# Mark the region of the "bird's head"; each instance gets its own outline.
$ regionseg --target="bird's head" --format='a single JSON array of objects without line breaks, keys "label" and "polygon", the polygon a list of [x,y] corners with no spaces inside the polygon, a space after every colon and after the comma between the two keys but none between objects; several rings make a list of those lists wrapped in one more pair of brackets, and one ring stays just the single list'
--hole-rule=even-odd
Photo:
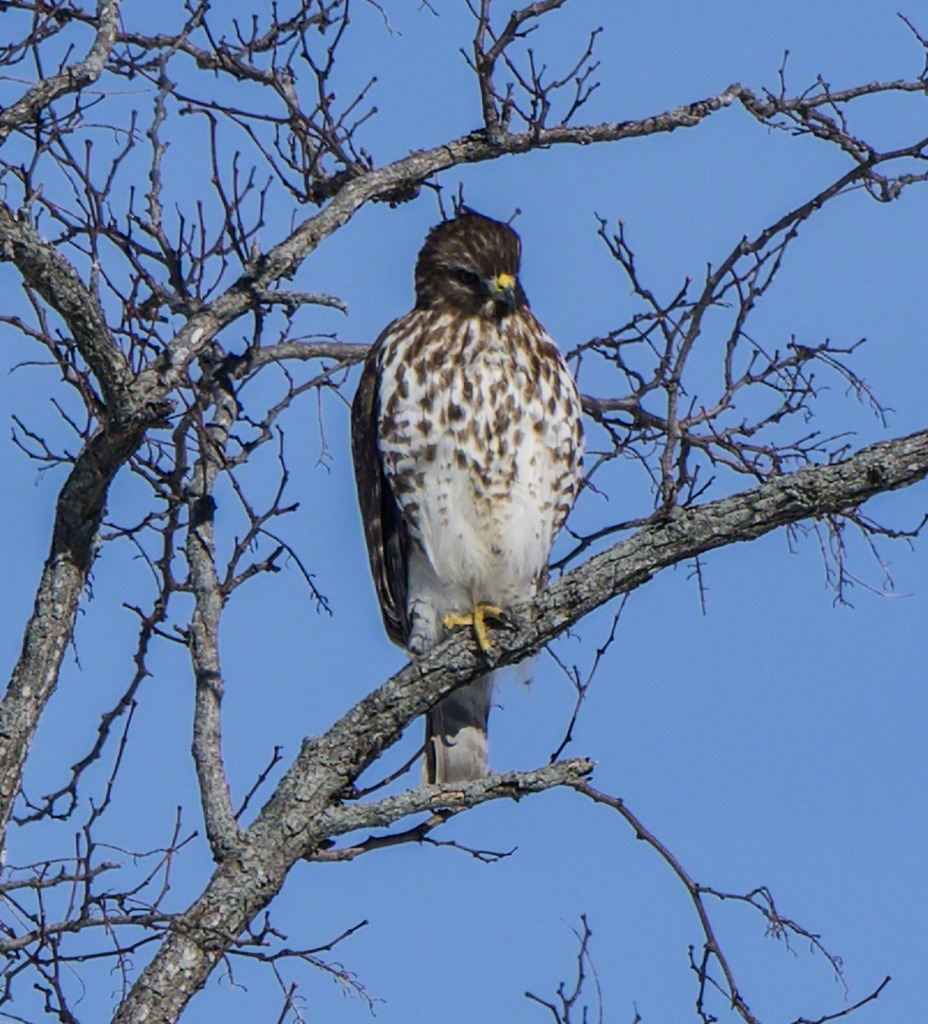
[{"label": "bird's head", "polygon": [[439,224],[431,230],[419,255],[415,276],[418,309],[445,305],[471,316],[477,315],[499,320],[528,303],[518,278],[521,250],[520,238],[512,228],[463,207],[457,218]]}]

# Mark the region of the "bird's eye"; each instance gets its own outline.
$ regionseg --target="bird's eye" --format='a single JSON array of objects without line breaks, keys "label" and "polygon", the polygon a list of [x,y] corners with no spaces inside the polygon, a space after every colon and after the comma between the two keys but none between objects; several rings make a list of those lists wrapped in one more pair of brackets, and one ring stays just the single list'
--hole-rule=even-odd
[{"label": "bird's eye", "polygon": [[454,268],[452,273],[455,279],[460,283],[474,289],[479,289],[481,281],[480,276],[476,273],[460,266]]}]

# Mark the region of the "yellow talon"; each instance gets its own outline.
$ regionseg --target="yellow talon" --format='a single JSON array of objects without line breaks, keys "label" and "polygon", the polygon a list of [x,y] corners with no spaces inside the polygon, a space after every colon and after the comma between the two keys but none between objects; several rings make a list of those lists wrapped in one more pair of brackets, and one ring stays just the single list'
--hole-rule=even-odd
[{"label": "yellow talon", "polygon": [[481,651],[488,652],[493,648],[487,633],[485,622],[486,617],[502,619],[504,615],[503,610],[497,606],[485,603],[479,603],[474,608],[472,613],[464,615],[446,615],[443,620],[445,627],[450,629],[456,626],[473,626]]}]

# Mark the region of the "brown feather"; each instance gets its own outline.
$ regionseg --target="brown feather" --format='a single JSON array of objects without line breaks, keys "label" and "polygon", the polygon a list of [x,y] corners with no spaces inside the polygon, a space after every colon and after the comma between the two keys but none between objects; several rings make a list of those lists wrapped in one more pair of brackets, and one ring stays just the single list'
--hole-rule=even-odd
[{"label": "brown feather", "polygon": [[[417,309],[445,307],[473,316],[478,315],[486,304],[486,297],[475,290],[475,283],[506,273],[517,279],[521,257],[521,242],[516,232],[507,225],[493,220],[466,208],[455,219],[442,222],[431,229],[420,252],[415,269]],[[528,303],[521,284],[517,282],[515,298],[517,308],[527,307]],[[461,271],[471,274],[474,280],[460,279],[458,275]]]},{"label": "brown feather", "polygon": [[[480,607],[507,608],[532,597],[545,582],[549,549],[579,489],[583,445],[579,397],[564,360],[531,311],[519,280],[520,240],[509,226],[467,210],[430,230],[416,265],[416,307],[384,330],[369,353],[352,407],[352,445],[357,485],[371,568],[388,636],[415,656],[437,643],[452,624],[465,622]],[[426,782],[458,782],[487,773],[487,729],[493,689],[493,672],[443,698],[426,714]]]},{"label": "brown feather", "polygon": [[394,329],[392,323],[378,338],[368,355],[352,406],[352,451],[358,495],[372,575],[381,607],[385,629],[390,639],[400,646],[406,646],[409,634],[407,606],[407,572],[409,541],[407,526],[386,479],[378,444],[380,413],[378,394],[379,384],[378,358],[382,340]]}]

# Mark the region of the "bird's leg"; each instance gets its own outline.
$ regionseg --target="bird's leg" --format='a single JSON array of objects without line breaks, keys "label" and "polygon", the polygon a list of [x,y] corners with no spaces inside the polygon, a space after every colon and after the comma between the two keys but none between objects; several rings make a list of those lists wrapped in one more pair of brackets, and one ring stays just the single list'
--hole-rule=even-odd
[{"label": "bird's leg", "polygon": [[481,651],[488,652],[493,648],[487,633],[485,618],[491,618],[505,621],[506,617],[503,609],[491,604],[481,602],[476,605],[471,613],[463,615],[446,615],[443,620],[445,627],[449,629],[461,625],[473,626]]}]

